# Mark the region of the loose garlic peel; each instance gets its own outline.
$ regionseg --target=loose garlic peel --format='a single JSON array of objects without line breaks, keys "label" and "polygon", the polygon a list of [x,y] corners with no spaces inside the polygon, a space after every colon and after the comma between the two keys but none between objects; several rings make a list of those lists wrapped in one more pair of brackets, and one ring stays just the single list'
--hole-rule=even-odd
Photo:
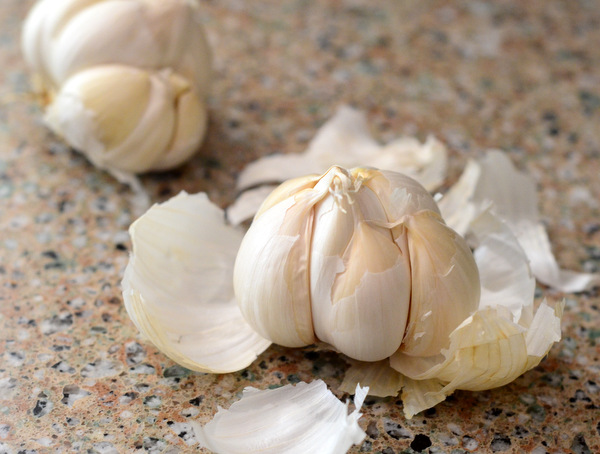
[{"label": "loose garlic peel", "polygon": [[327,388],[326,384],[319,379],[309,383],[300,383],[274,389],[260,390],[249,387],[245,388],[241,399],[226,410],[220,408],[213,420],[203,426],[193,422],[192,427],[201,446],[220,454],[247,454],[251,453],[274,454],[303,454],[317,452],[324,454],[343,454],[354,444],[359,444],[367,435],[359,425],[358,420],[361,416],[360,409],[369,389],[358,386],[353,390],[355,410],[348,415],[348,404],[343,404]]},{"label": "loose garlic peel", "polygon": [[137,173],[174,167],[187,159],[199,146],[204,134],[207,118],[205,106],[188,81],[179,75],[167,70],[152,72],[127,66],[109,65],[96,67],[78,73],[65,83],[48,109],[45,119],[49,126],[75,148],[82,151],[97,166],[104,169],[128,173]]},{"label": "loose garlic peel", "polygon": [[307,177],[289,181],[267,198],[242,241],[234,270],[234,289],[244,317],[263,336],[281,345],[297,347],[321,341],[352,358],[364,361],[378,361],[393,355],[399,348],[408,355],[432,355],[445,346],[450,332],[476,309],[479,298],[479,278],[474,259],[464,240],[445,225],[433,200],[424,188],[409,177],[393,173],[361,168],[348,171],[339,167],[333,167],[320,178]]},{"label": "loose garlic peel", "polygon": [[155,205],[131,226],[130,233],[133,244],[133,251],[122,282],[125,306],[129,315],[141,333],[170,358],[188,368],[202,372],[223,373],[239,370],[249,365],[271,343],[254,332],[242,317],[233,295],[232,278],[234,258],[242,238],[242,232],[223,224],[223,212],[209,201],[205,194],[191,195],[182,193],[163,204]]}]

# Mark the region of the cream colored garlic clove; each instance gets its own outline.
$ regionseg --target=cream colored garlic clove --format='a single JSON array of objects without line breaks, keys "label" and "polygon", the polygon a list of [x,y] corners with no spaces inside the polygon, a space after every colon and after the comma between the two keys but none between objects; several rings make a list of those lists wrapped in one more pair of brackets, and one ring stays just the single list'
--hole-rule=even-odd
[{"label": "cream colored garlic clove", "polygon": [[445,225],[433,200],[424,188],[410,178],[399,174],[368,169],[345,170],[339,167],[333,167],[321,177],[306,177],[287,181],[265,200],[240,246],[234,270],[234,288],[243,316],[262,336],[282,345],[299,347],[320,340],[352,358],[365,361],[379,361],[402,349],[406,355],[437,354],[447,345],[449,334],[476,309],[479,301],[479,276],[473,257],[463,238]]},{"label": "cream colored garlic clove", "polygon": [[198,149],[203,138],[207,120],[206,106],[187,79],[168,70],[152,72],[122,65],[106,65],[79,72],[65,83],[48,109],[45,119],[49,127],[73,147],[82,152],[98,167],[116,172],[129,173],[138,173],[175,167],[185,160]]},{"label": "cream colored garlic clove", "polygon": [[22,47],[26,61],[41,77],[47,89],[56,90],[77,72],[96,66],[110,64],[120,64],[153,70],[169,68],[187,78],[202,97],[208,92],[211,75],[211,55],[202,24],[197,1],[193,0],[40,0],[32,9],[25,21],[22,36]]}]

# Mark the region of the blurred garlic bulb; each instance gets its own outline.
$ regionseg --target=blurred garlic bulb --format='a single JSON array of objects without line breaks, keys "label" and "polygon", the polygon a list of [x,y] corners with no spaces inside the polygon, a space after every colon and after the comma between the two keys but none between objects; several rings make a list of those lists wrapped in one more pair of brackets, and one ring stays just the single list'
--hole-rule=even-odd
[{"label": "blurred garlic bulb", "polygon": [[399,350],[408,355],[429,356],[438,354],[447,344],[449,334],[478,307],[480,289],[478,270],[471,252],[464,239],[445,224],[433,199],[425,189],[411,178],[398,173],[359,168],[348,171],[339,167],[333,167],[322,176],[293,179],[282,185],[265,200],[240,246],[234,270],[234,288],[243,316],[261,336],[283,346],[298,347],[321,341],[352,358],[364,361],[378,361],[389,357]]},{"label": "blurred garlic bulb", "polygon": [[48,108],[45,120],[50,128],[74,148],[81,151],[98,167],[108,170],[117,175],[167,169],[179,165],[198,149],[206,127],[207,115],[205,106],[192,84],[185,78],[169,70],[149,71],[128,66],[109,65],[95,67],[80,72],[68,79]]},{"label": "blurred garlic bulb", "polygon": [[211,76],[210,51],[203,29],[197,1],[193,0],[39,0],[32,9],[25,21],[22,36],[22,46],[25,59],[40,77],[45,88],[54,91],[77,72],[99,65],[120,64],[153,70],[168,68],[188,79],[202,97],[206,95]]}]

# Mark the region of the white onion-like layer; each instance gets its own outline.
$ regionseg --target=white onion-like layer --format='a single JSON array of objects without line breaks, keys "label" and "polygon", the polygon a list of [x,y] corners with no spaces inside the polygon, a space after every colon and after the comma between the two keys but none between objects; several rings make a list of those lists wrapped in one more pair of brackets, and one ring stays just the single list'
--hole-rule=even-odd
[{"label": "white onion-like layer", "polygon": [[234,261],[242,236],[241,232],[225,224],[223,212],[208,200],[206,194],[191,195],[182,193],[165,203],[155,205],[129,228],[134,248],[122,284],[126,309],[139,330],[159,349],[170,358],[188,368],[204,372],[223,373],[240,370],[249,364],[271,344],[252,330],[242,316],[234,297],[232,276]]},{"label": "white onion-like layer", "polygon": [[228,410],[220,409],[213,419],[205,425],[193,424],[194,432],[201,446],[219,454],[304,454],[309,453],[332,454],[343,454],[354,444],[359,443],[367,436],[357,423],[361,415],[359,410],[369,389],[356,386],[354,402],[356,409],[348,415],[348,405],[338,400],[320,379],[309,383],[302,382],[295,385],[287,385],[276,389],[260,390],[249,387],[244,389],[241,400],[232,404]]}]

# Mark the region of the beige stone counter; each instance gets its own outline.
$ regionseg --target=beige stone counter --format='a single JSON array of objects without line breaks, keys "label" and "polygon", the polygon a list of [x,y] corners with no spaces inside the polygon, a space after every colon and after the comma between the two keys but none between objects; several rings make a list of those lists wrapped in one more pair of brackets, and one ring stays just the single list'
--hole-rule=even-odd
[{"label": "beige stone counter", "polygon": [[[487,2],[330,0],[326,1],[224,0],[203,2],[207,31],[214,49],[216,78],[211,99],[208,138],[200,153],[185,166],[167,174],[144,176],[142,180],[153,201],[161,201],[181,191],[204,191],[223,207],[234,200],[236,175],[247,162],[271,152],[301,152],[315,132],[343,102],[367,111],[374,135],[382,142],[406,133],[424,139],[431,133],[450,147],[450,181],[454,181],[469,157],[477,157],[487,148],[500,148],[538,181],[542,213],[558,260],[566,269],[600,269],[600,9],[599,1],[505,1]],[[130,248],[127,228],[137,215],[131,210],[132,193],[57,140],[42,125],[42,112],[30,91],[27,72],[18,47],[21,22],[32,1],[1,0],[0,17],[0,453],[36,453],[191,452],[197,450],[188,422],[192,419],[208,422],[219,405],[228,407],[247,385],[261,387],[322,378],[339,398],[347,398],[337,390],[347,366],[333,353],[272,347],[244,372],[208,376],[182,369],[141,339],[123,307],[119,286]],[[540,285],[539,296],[567,300],[562,340],[541,364],[506,387],[484,392],[458,392],[446,401],[407,422],[396,399],[368,399],[361,422],[369,437],[351,452],[481,452],[600,453],[600,300],[597,292],[566,296]]]}]

